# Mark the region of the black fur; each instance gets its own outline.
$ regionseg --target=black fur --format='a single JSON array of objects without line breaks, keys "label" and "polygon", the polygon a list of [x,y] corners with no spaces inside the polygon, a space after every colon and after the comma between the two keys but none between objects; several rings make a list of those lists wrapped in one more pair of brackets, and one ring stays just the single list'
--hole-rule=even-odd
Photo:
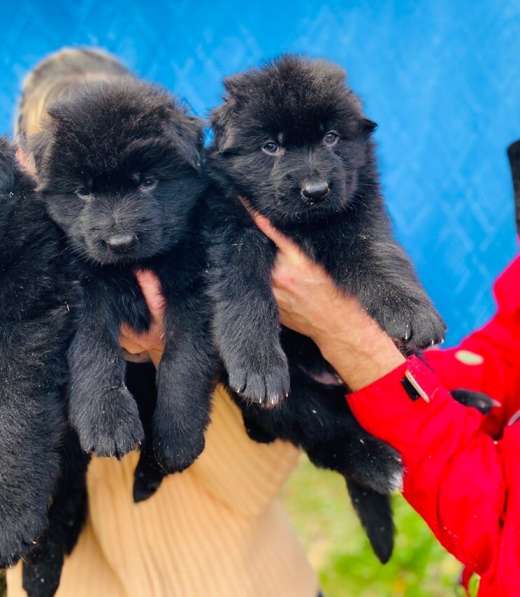
[{"label": "black fur", "polygon": [[134,477],[133,498],[136,503],[143,501],[155,493],[161,483],[164,476],[164,471],[159,465],[155,457],[153,447],[153,415],[157,401],[156,372],[153,363],[127,363],[126,383],[137,402],[140,416],[145,432],[145,440],[141,448],[140,458],[136,468]]},{"label": "black fur", "polygon": [[77,542],[87,514],[87,503],[86,473],[90,458],[81,449],[76,433],[70,427],[65,437],[62,452],[62,465],[60,477],[55,495],[49,513],[49,525],[47,530],[35,546],[24,559],[22,580],[23,586],[29,597],[52,597],[58,589],[65,556],[71,553]]},{"label": "black fur", "polygon": [[40,135],[29,141],[36,165],[40,190],[52,219],[63,229],[76,256],[85,305],[78,317],[78,329],[68,354],[71,372],[70,419],[84,450],[105,456],[122,455],[138,446],[145,438],[136,403],[125,383],[125,364],[118,342],[120,325],[125,322],[138,331],[148,330],[150,315],[133,273],[138,267],[154,271],[160,279],[167,305],[166,324],[166,347],[157,376],[158,398],[152,425],[155,455],[165,472],[179,471],[190,465],[204,447],[203,433],[209,419],[209,400],[216,364],[209,337],[207,300],[202,291],[205,252],[197,234],[196,205],[206,184],[200,170],[201,124],[186,114],[166,92],[128,77],[80,84],[67,98],[50,107],[47,125]]},{"label": "black fur", "polygon": [[507,151],[512,176],[515,204],[515,220],[518,234],[520,232],[520,139],[508,146]]},{"label": "black fur", "polygon": [[[208,155],[208,170],[215,184],[206,197],[210,254],[210,293],[214,302],[215,339],[229,375],[229,384],[239,395],[248,431],[259,440],[283,437],[304,448],[316,464],[336,470],[364,488],[369,499],[362,501],[363,492],[356,491],[356,506],[380,559],[386,560],[391,549],[391,519],[384,524],[384,534],[380,534],[380,519],[390,517],[386,494],[396,486],[400,471],[399,459],[394,452],[362,431],[348,410],[344,398],[346,387],[337,385],[334,374],[311,340],[281,327],[271,288],[271,272],[276,252],[274,246],[255,226],[238,198],[245,197],[255,209],[267,217],[331,274],[340,289],[357,296],[374,319],[409,352],[441,341],[445,327],[420,285],[406,256],[393,239],[379,188],[371,132],[376,125],[364,117],[358,101],[345,84],[345,73],[335,65],[288,56],[261,69],[248,71],[225,81],[227,93],[224,104],[213,113],[214,144]],[[371,518],[373,503],[378,501],[383,504]],[[332,379],[331,387],[318,382]]]},{"label": "black fur", "polygon": [[[22,556],[26,557],[25,569],[30,574],[40,563],[47,537],[51,537],[56,558],[60,559],[76,539],[74,531],[57,536],[55,521],[58,503],[68,500],[70,484],[83,476],[82,471],[76,478],[76,467],[67,472],[67,450],[77,442],[72,432],[66,430],[66,399],[67,367],[66,352],[73,330],[73,313],[78,297],[62,233],[49,218],[35,191],[35,184],[17,165],[13,148],[4,140],[0,140],[0,363],[1,381],[0,390],[0,565],[12,565]],[[57,584],[60,572],[59,568],[42,577],[45,583]]]}]

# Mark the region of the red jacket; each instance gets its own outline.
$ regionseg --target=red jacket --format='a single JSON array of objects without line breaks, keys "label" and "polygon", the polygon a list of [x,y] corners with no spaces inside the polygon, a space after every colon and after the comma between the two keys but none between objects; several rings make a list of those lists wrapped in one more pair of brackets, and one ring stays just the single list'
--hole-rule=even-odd
[{"label": "red jacket", "polygon": [[[464,340],[458,348],[427,352],[426,363],[415,357],[373,384],[348,396],[348,401],[356,417],[367,430],[390,444],[402,455],[404,466],[404,496],[426,521],[440,542],[465,565],[467,571],[481,575],[479,597],[520,595],[520,423],[514,424],[516,412],[520,410],[520,256],[500,277],[496,283],[497,314],[488,324]],[[448,390],[457,388],[473,389],[487,394],[502,404],[486,416],[454,401]],[[419,389],[418,394],[411,391],[405,376]]]}]

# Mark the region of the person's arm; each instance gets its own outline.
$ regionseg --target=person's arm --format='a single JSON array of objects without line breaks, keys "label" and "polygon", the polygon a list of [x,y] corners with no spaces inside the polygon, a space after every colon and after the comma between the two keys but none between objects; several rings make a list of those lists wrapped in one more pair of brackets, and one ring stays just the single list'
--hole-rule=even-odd
[{"label": "person's arm", "polygon": [[311,337],[340,376],[354,392],[348,398],[349,404],[359,421],[367,430],[390,444],[401,453],[404,465],[404,496],[423,517],[446,548],[462,561],[481,574],[489,570],[498,554],[505,508],[508,477],[504,469],[503,451],[507,443],[497,444],[481,428],[483,417],[480,413],[456,403],[429,367],[416,357],[405,360],[392,341],[368,316],[354,298],[347,297],[338,291],[326,273],[308,258],[290,241],[273,228],[265,218],[255,216],[256,223],[278,246],[279,252],[273,275],[273,286],[283,324]]}]

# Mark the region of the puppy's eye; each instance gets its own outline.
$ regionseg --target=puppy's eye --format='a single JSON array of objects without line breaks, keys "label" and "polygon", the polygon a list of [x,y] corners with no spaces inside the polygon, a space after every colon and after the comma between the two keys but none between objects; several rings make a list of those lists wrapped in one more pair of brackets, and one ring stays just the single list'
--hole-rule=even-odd
[{"label": "puppy's eye", "polygon": [[333,131],[329,131],[324,135],[323,140],[324,144],[330,147],[335,145],[338,141],[340,137],[338,133],[337,132],[332,130]]},{"label": "puppy's eye", "polygon": [[91,199],[92,198],[92,194],[90,190],[87,187],[83,186],[78,186],[75,191],[75,193],[78,197],[79,198],[86,201]]},{"label": "puppy's eye", "polygon": [[153,189],[156,185],[158,180],[153,177],[149,176],[143,178],[140,182],[139,186],[144,190],[149,190]]},{"label": "puppy's eye", "polygon": [[279,152],[280,148],[280,147],[276,142],[272,141],[268,141],[263,144],[261,148],[263,152],[269,155],[275,155]]}]

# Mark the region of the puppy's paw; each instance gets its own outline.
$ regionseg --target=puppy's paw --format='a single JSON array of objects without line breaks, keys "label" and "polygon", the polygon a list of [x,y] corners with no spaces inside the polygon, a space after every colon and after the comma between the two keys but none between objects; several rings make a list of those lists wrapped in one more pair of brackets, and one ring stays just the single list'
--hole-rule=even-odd
[{"label": "puppy's paw", "polygon": [[228,367],[229,385],[234,391],[242,397],[265,408],[273,408],[279,405],[288,395],[290,388],[290,378],[287,360],[285,355],[281,349],[273,352],[268,360],[263,359],[264,363],[257,368],[253,364],[260,359],[241,360],[232,366]]},{"label": "puppy's paw", "polygon": [[136,467],[134,475],[133,494],[133,500],[135,504],[146,500],[153,496],[159,488],[165,475],[165,474],[157,462],[152,449],[147,443],[142,450],[140,458]]},{"label": "puppy's paw", "polygon": [[167,473],[181,472],[190,466],[202,452],[205,446],[204,429],[197,426],[192,426],[189,421],[179,421],[167,416],[163,416],[159,409],[154,413],[153,428],[153,448],[155,457],[160,467]]},{"label": "puppy's paw", "polygon": [[395,301],[387,302],[381,309],[374,309],[372,314],[378,322],[406,353],[413,353],[440,343],[444,340],[446,325],[428,300],[422,299],[401,298],[397,297]]},{"label": "puppy's paw", "polygon": [[145,437],[136,402],[126,387],[122,386],[116,389],[111,389],[103,395],[101,399],[83,407],[79,412],[71,413],[71,421],[78,433],[81,446],[86,453],[93,453],[99,456],[115,456],[119,458],[138,447]]},{"label": "puppy's paw", "polygon": [[149,477],[142,473],[137,471],[134,480],[132,493],[133,501],[137,504],[145,501],[152,497],[158,490],[164,477],[164,472],[161,476]]}]

